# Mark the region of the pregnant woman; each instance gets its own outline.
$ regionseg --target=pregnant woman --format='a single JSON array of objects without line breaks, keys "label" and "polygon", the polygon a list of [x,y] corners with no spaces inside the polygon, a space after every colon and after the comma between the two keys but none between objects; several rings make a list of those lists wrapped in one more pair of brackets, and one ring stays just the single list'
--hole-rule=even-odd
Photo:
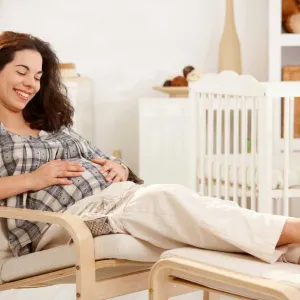
[{"label": "pregnant woman", "polygon": [[[232,252],[246,252],[270,263],[280,260],[298,263],[299,255],[297,250],[300,243],[300,219],[264,214],[241,208],[233,202],[214,198],[204,197],[185,187],[178,185],[159,185],[143,186],[141,180],[126,166],[120,161],[105,154],[71,129],[73,109],[64,91],[59,73],[59,61],[49,44],[31,35],[13,32],[1,32],[0,37],[0,201],[4,206],[58,212],[71,211],[90,199],[98,201],[96,221],[99,225],[93,235],[125,233],[144,240],[164,249],[171,249],[185,245],[214,250]],[[9,243],[14,256],[22,255],[36,250],[36,246],[48,229],[50,224],[21,220],[8,219]],[[174,162],[174,171],[181,171],[176,169],[176,162]],[[159,166],[153,166],[159,173]]]}]

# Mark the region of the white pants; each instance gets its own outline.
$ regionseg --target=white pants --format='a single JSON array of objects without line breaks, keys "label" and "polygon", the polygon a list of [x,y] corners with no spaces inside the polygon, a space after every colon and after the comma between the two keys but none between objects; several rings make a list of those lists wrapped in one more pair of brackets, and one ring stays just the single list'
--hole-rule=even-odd
[{"label": "white pants", "polygon": [[208,197],[203,197],[191,190],[181,185],[152,185],[138,189],[122,210],[108,216],[118,233],[128,233],[135,237],[149,242],[154,245],[164,249],[171,249],[189,245],[205,249],[227,252],[246,252],[269,263],[275,263],[281,255],[287,251],[286,246],[275,249],[287,217],[259,213],[239,207],[235,202]]},{"label": "white pants", "polygon": [[[188,245],[205,249],[227,252],[246,252],[269,263],[275,263],[281,255],[287,252],[287,247],[280,247],[275,249],[287,217],[259,213],[241,208],[234,202],[208,197],[203,197],[191,190],[181,185],[162,185],[138,186],[131,182],[121,182],[112,185],[100,193],[86,198],[69,207],[66,213],[77,214],[81,207],[88,206],[89,202],[101,203],[102,211],[98,210],[92,213],[92,218],[108,220],[111,233],[126,233],[164,249],[172,249]],[[36,251],[44,249],[48,247],[66,243],[70,240],[69,234],[63,229],[57,225],[52,225],[37,243]],[[115,207],[105,214],[103,208],[107,206]],[[82,218],[88,219],[89,213]]]}]

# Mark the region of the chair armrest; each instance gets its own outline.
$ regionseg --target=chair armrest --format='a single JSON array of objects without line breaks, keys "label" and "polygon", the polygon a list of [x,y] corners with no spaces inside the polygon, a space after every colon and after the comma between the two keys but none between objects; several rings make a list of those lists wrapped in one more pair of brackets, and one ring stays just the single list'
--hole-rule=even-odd
[{"label": "chair armrest", "polygon": [[[90,231],[83,221],[78,216],[59,213],[35,210],[27,209],[4,207],[0,207],[0,218],[8,218],[42,222],[46,223],[57,224],[66,229],[71,236],[74,242],[76,251],[76,273],[76,282],[88,289],[94,288],[95,280],[95,267],[94,244],[92,235]],[[83,293],[82,289],[80,292]]]}]

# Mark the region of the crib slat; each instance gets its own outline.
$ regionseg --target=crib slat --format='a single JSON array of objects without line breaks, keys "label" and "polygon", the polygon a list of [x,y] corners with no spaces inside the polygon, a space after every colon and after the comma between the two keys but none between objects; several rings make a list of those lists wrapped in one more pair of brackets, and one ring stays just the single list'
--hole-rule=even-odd
[{"label": "crib slat", "polygon": [[216,128],[216,153],[217,159],[215,164],[216,172],[216,197],[220,199],[220,192],[221,184],[220,186],[221,180],[220,170],[221,164],[221,156],[222,136],[222,107],[221,105],[222,99],[220,95],[218,95],[217,104],[217,110],[216,115],[217,113]]},{"label": "crib slat", "polygon": [[206,123],[207,125],[206,111],[205,107],[207,99],[206,95],[202,94],[200,94],[198,105],[199,110],[198,111],[200,118],[199,124],[200,142],[199,146],[200,150],[200,160],[199,164],[200,164],[199,168],[200,185],[200,194],[205,195],[206,180],[205,175],[205,171],[206,163],[205,159],[206,155],[206,136],[207,128]]},{"label": "crib slat", "polygon": [[214,130],[213,125],[213,99],[214,99],[212,95],[210,94],[209,93],[208,102],[209,100],[208,106],[209,104],[208,115],[208,135],[207,139],[208,147],[208,196],[212,196],[212,185],[213,181],[212,174],[212,166],[213,162],[212,158],[213,154],[213,134]]},{"label": "crib slat", "polygon": [[272,118],[273,114],[273,99],[269,97],[262,97],[257,100],[258,110],[258,142],[257,146],[258,152],[258,170],[257,170],[259,179],[258,186],[258,211],[264,213],[273,213],[272,192],[272,156],[273,146],[272,142],[273,136],[273,122]]},{"label": "crib slat", "polygon": [[194,182],[195,186],[194,188],[197,193],[201,192],[200,191],[201,183],[201,176],[199,172],[200,170],[201,165],[200,156],[201,152],[200,145],[201,139],[199,129],[200,131],[200,126],[199,124],[201,116],[199,106],[201,95],[198,93],[193,93],[190,97],[192,103],[191,104],[191,113],[193,117],[191,128],[193,138],[195,139],[193,143],[194,143],[195,151],[190,150],[192,151],[190,152],[194,154],[194,158],[193,158],[195,165],[190,167],[192,171],[190,175],[191,177],[191,183]]},{"label": "crib slat", "polygon": [[234,127],[233,148],[233,199],[237,204],[238,202],[238,190],[237,163],[237,158],[239,154],[239,129],[240,125],[239,120],[239,97],[235,96],[234,101],[235,99],[234,118]]},{"label": "crib slat", "polygon": [[246,200],[247,202],[246,194],[247,188],[246,190],[247,185],[246,178],[247,167],[246,167],[247,147],[247,131],[248,117],[247,112],[246,99],[245,97],[241,97],[242,105],[242,134],[241,138],[242,154],[242,165],[241,169],[242,175],[241,173],[242,181],[242,191],[241,206],[247,209],[247,205]]},{"label": "crib slat", "polygon": [[[225,108],[225,120],[224,124],[225,134],[225,161],[224,165],[225,177],[225,191],[224,196],[226,200],[229,200],[229,183],[230,185],[229,178],[229,164],[230,144],[230,108],[228,108],[230,101],[230,96],[226,95],[224,100]],[[227,109],[226,107],[227,105]]]},{"label": "crib slat", "polygon": [[290,115],[290,110],[291,98],[289,97],[285,97],[284,100],[284,153],[284,171],[283,202],[283,215],[288,216],[289,214],[289,185],[288,187],[289,181],[289,171],[288,173],[289,167],[290,145],[290,123],[289,119]]},{"label": "crib slat", "polygon": [[251,210],[257,210],[256,203],[256,176],[255,178],[256,170],[256,146],[257,134],[256,136],[257,130],[257,100],[255,97],[251,97],[251,147],[250,151],[251,157],[251,168],[250,172],[251,180]]}]

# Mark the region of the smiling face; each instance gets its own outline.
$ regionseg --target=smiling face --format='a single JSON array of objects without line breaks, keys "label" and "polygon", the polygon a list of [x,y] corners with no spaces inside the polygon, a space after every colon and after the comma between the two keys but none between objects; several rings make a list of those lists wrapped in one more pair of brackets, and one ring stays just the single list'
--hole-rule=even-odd
[{"label": "smiling face", "polygon": [[39,52],[32,50],[22,50],[16,52],[13,60],[4,67],[0,73],[0,108],[4,108],[12,112],[21,112],[27,104],[36,94],[40,88],[40,81],[42,74],[42,57]]}]

